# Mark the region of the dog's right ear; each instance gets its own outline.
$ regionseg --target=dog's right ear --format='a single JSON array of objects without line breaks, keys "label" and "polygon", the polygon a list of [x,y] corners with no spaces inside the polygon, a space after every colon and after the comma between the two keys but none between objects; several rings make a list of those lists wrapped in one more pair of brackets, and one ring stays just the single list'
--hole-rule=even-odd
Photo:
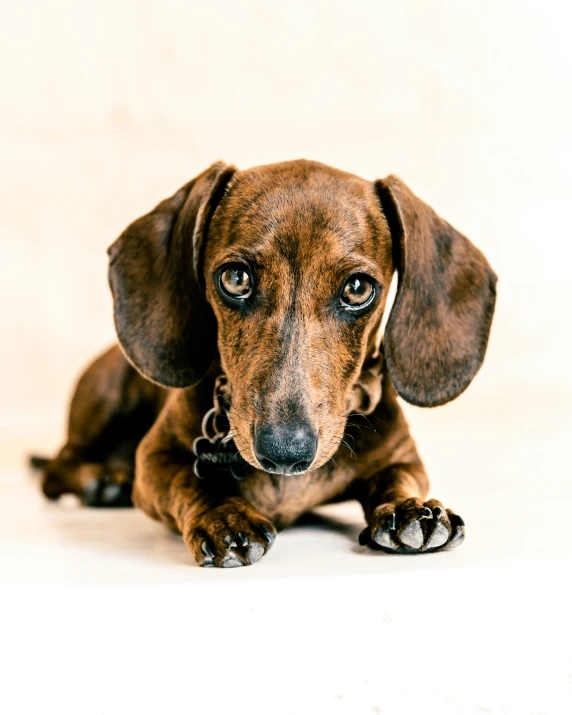
[{"label": "dog's right ear", "polygon": [[216,347],[216,318],[204,295],[202,264],[203,249],[211,218],[236,169],[220,162],[213,165],[151,211],[131,224],[109,248],[109,281],[114,301],[115,324],[120,344],[129,361],[149,380],[168,387],[187,387],[199,381],[212,363]]}]

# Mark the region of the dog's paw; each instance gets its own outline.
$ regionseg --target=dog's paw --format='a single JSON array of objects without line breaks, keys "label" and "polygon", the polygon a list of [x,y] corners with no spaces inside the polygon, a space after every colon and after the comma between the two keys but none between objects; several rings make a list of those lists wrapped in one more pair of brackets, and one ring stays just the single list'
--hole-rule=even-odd
[{"label": "dog's paw", "polygon": [[206,513],[184,536],[186,544],[197,562],[200,566],[229,568],[253,564],[257,561],[271,548],[276,536],[276,530],[270,521],[258,514],[255,509],[237,500],[220,506]]},{"label": "dog's paw", "polygon": [[51,500],[56,500],[64,494],[77,494],[85,506],[94,507],[132,507],[131,497],[133,484],[133,475],[132,470],[97,463],[81,462],[75,459],[56,459],[46,464],[43,468],[41,482],[42,490],[47,498]]},{"label": "dog's paw", "polygon": [[129,507],[133,505],[131,495],[132,495],[133,483],[132,475],[123,470],[104,467],[99,475],[91,481],[89,481],[81,488],[81,501],[85,506],[94,507]]},{"label": "dog's paw", "polygon": [[383,504],[375,509],[368,525],[361,533],[359,539],[360,544],[391,553],[421,553],[453,549],[463,542],[465,533],[463,519],[450,510],[445,510],[440,502],[434,499],[424,502],[418,499],[410,498],[398,504],[392,503]]}]

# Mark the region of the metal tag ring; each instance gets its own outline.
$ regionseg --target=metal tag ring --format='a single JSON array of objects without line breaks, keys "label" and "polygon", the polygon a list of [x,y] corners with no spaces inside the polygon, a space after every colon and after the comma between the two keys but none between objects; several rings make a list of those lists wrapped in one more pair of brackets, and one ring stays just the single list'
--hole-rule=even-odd
[{"label": "metal tag ring", "polygon": [[202,431],[203,435],[212,440],[217,436],[214,424],[214,420],[216,411],[214,407],[213,407],[204,415],[201,426]]}]

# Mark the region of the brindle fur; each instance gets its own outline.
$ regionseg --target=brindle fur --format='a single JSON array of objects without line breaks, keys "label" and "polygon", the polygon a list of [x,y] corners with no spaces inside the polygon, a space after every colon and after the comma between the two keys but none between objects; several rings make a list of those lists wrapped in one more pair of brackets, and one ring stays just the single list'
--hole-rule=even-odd
[{"label": "brindle fur", "polygon": [[[463,520],[435,500],[425,501],[429,482],[397,400],[397,393],[413,404],[431,407],[451,400],[467,387],[484,359],[494,307],[496,277],[483,255],[462,235],[441,219],[395,176],[373,183],[317,163],[301,160],[240,171],[221,163],[215,164],[145,216],[134,222],[110,248],[110,277],[119,343],[96,361],[82,377],[72,402],[67,445],[44,469],[43,490],[50,499],[71,491],[93,506],[126,504],[136,461],[132,501],[147,514],[180,532],[197,562],[205,566],[236,566],[256,562],[270,547],[277,532],[320,503],[354,498],[362,503],[367,523],[359,542],[388,552],[413,553],[452,548],[464,540]],[[193,475],[192,443],[201,433],[201,419],[212,405],[214,380],[223,371],[229,380],[228,410],[232,434],[242,456],[255,468],[242,482],[228,477],[203,482]],[[260,469],[253,449],[254,429],[301,419],[311,423],[318,435],[318,452],[310,470],[298,475],[270,475]],[[256,279],[256,301],[240,310],[226,304],[215,288],[216,269],[229,260],[249,263]],[[359,271],[375,278],[382,288],[374,307],[360,318],[341,316],[333,309],[345,278]],[[381,345],[381,322],[394,269],[398,271],[398,292]]]}]

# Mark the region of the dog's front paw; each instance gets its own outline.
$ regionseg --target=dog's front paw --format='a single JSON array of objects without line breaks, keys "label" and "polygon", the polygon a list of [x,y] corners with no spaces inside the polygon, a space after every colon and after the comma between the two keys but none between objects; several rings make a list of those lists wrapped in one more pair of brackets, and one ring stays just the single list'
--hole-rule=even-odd
[{"label": "dog's front paw", "polygon": [[375,509],[368,525],[361,533],[359,538],[360,544],[392,553],[422,553],[455,548],[463,542],[465,533],[463,519],[450,510],[445,510],[440,502],[434,499],[424,502],[415,498],[410,498],[398,504],[392,503],[383,504]]},{"label": "dog's front paw", "polygon": [[184,536],[187,546],[200,566],[230,568],[252,564],[259,560],[271,547],[276,537],[276,530],[270,521],[263,517],[252,507],[238,499],[228,502],[207,512]]}]

